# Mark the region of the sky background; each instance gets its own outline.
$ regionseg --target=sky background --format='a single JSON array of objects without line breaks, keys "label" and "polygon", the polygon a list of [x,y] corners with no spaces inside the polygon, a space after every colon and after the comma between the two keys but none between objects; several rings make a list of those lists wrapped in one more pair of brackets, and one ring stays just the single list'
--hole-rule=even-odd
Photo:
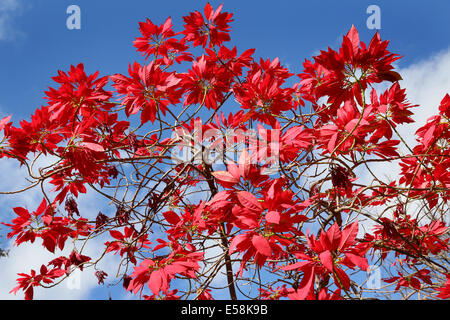
[{"label": "sky background", "polygon": [[[230,45],[238,46],[238,53],[250,48],[256,48],[255,57],[272,58],[279,57],[282,63],[295,73],[301,72],[303,59],[308,58],[329,47],[337,49],[352,24],[359,30],[361,40],[368,44],[375,31],[367,28],[366,21],[369,16],[366,12],[368,6],[374,4],[381,8],[381,38],[390,40],[389,51],[405,56],[396,64],[403,78],[401,85],[406,88],[410,102],[422,105],[415,118],[422,123],[437,110],[438,104],[450,87],[450,29],[448,25],[448,15],[450,4],[449,0],[421,1],[363,1],[359,0],[323,1],[305,1],[225,0],[221,1],[210,1],[214,8],[223,2],[225,11],[234,12]],[[99,70],[101,75],[127,72],[128,64],[136,60],[142,63],[143,59],[131,44],[134,38],[139,35],[138,22],[149,18],[158,25],[171,15],[175,30],[180,30],[183,24],[182,17],[195,10],[202,11],[206,1],[172,1],[132,0],[128,1],[0,0],[0,118],[13,113],[15,123],[21,119],[27,119],[35,109],[45,104],[44,91],[54,84],[50,77],[57,75],[57,70],[68,70],[70,66],[82,62],[88,74]],[[12,248],[9,259],[0,258],[0,299],[24,298],[20,292],[15,297],[7,294],[15,284],[16,272],[29,272],[30,264],[37,266],[50,260],[49,255],[31,246]],[[83,277],[81,285],[67,285],[47,291],[41,289],[35,298],[52,299],[102,299],[107,298],[106,288],[96,286],[96,279]],[[33,194],[9,197],[0,195],[0,222],[11,218],[11,207],[26,204],[34,208],[41,200]],[[0,164],[0,190],[4,191],[20,185],[21,170],[16,165],[2,160]],[[81,30],[68,30],[66,26],[67,6],[75,4],[81,8]],[[97,213],[96,201],[93,197],[85,202],[84,209]],[[409,133],[408,139],[414,139],[412,127],[405,126],[402,132]],[[11,244],[0,237],[1,243],[7,247]],[[113,298],[128,298],[117,293]]]}]

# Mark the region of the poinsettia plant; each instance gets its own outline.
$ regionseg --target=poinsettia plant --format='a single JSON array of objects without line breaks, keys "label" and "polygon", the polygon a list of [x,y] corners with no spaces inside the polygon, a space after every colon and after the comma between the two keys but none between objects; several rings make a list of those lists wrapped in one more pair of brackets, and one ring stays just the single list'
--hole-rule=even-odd
[{"label": "poinsettia plant", "polygon": [[[254,49],[232,47],[230,43],[233,14],[208,4],[203,9],[185,15],[183,30],[175,30],[170,17],[160,25],[148,19],[139,23],[140,36],[132,42],[144,61],[130,63],[127,74],[87,74],[82,62],[52,77],[56,84],[45,93],[48,104],[36,110],[29,121],[12,122],[11,115],[0,120],[0,157],[16,161],[29,171],[29,185],[21,190],[7,191],[2,194],[21,193],[37,187],[42,193],[40,206],[32,209],[27,203],[11,209],[16,217],[2,223],[10,228],[8,235],[16,244],[33,243],[54,254],[54,258],[39,269],[21,272],[12,293],[23,291],[27,300],[39,295],[39,290],[60,284],[76,270],[95,273],[100,286],[106,282],[120,284],[124,290],[146,299],[212,299],[221,289],[227,291],[230,299],[363,299],[383,297],[404,298],[415,296],[446,299],[450,297],[449,231],[448,227],[450,190],[450,95],[445,95],[434,116],[416,132],[416,145],[409,145],[397,128],[414,121],[412,116],[417,106],[410,103],[399,83],[402,78],[392,64],[402,57],[388,50],[388,42],[377,32],[368,44],[360,40],[358,32],[352,25],[338,50],[330,48],[303,62],[303,71],[295,76],[279,59],[257,59]],[[109,201],[110,205],[94,216],[80,206],[86,193],[95,193]],[[96,239],[101,239],[103,245],[98,256],[88,256],[84,249]],[[115,256],[117,263],[114,274],[99,267],[105,256]],[[380,269],[380,286],[366,285],[375,267]],[[398,176],[389,179],[379,171],[380,166],[398,169]],[[46,157],[51,164],[36,170],[37,159]]]}]

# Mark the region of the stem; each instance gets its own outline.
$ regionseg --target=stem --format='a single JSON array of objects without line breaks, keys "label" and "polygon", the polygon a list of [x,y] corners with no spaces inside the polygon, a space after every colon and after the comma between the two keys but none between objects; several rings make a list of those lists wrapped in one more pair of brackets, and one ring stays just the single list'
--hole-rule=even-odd
[{"label": "stem", "polygon": [[229,251],[228,240],[226,236],[225,230],[225,225],[223,222],[221,225],[222,232],[221,233],[221,241],[224,248],[226,272],[227,278],[228,287],[230,295],[231,300],[237,300],[236,290],[235,290],[233,274],[231,259],[229,255]]},{"label": "stem", "polygon": [[[229,255],[229,245],[226,233],[225,223],[223,221],[220,227],[221,230],[220,235],[222,246],[223,246],[225,263],[226,268],[227,282],[231,300],[237,300],[236,290],[234,284],[234,280],[231,259]],[[211,198],[218,193],[217,187],[214,183],[214,179],[211,173],[211,169],[212,169],[210,165],[203,162],[203,169],[204,167],[203,173],[205,177],[211,192]]]}]

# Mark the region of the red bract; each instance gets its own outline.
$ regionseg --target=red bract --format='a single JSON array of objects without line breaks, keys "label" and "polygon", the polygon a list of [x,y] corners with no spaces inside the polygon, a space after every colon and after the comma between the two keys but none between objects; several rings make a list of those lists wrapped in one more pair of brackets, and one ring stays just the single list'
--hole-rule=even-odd
[{"label": "red bract", "polygon": [[191,69],[185,74],[179,74],[183,90],[187,94],[184,101],[184,105],[195,104],[205,105],[209,109],[216,109],[218,103],[221,103],[225,92],[229,91],[230,74],[227,70],[216,65],[216,61],[206,60],[205,56],[201,56],[198,60],[194,62]]},{"label": "red bract", "polygon": [[138,234],[134,228],[126,227],[125,226],[123,234],[116,230],[110,230],[110,235],[117,240],[110,242],[106,242],[105,245],[107,247],[106,252],[115,251],[115,255],[118,251],[121,257],[126,253],[127,257],[131,263],[136,264],[137,262],[135,257],[135,253],[142,248],[149,248],[146,246],[152,242],[147,240],[147,235],[142,236],[138,236]]},{"label": "red bract", "polygon": [[[412,151],[412,155],[402,160],[400,164],[401,168],[401,176],[398,183],[408,185],[417,189],[411,191],[411,197],[424,197],[432,209],[437,205],[440,197],[444,201],[449,200],[449,194],[446,190],[450,184],[450,173],[448,169],[450,163],[448,158],[449,152],[448,144],[450,140],[450,124],[444,115],[437,115],[429,118],[426,124],[416,131],[417,140],[417,144]],[[442,192],[431,192],[435,185],[443,188]],[[441,101],[441,107],[446,105],[447,96]],[[427,154],[431,156],[422,156]]]},{"label": "red bract", "polygon": [[148,285],[153,295],[158,296],[161,292],[166,295],[168,294],[170,286],[170,281],[174,278],[176,274],[179,274],[189,278],[195,278],[196,276],[195,272],[199,270],[199,263],[203,258],[203,253],[195,251],[195,247],[187,246],[191,248],[183,248],[176,243],[171,243],[172,251],[167,257],[160,256],[154,259],[146,259],[138,266],[134,268],[134,272],[131,276],[132,279],[127,289],[132,291],[135,293],[143,289],[143,286],[148,283]]},{"label": "red bract", "polygon": [[12,224],[2,223],[5,225],[11,227],[12,231],[6,236],[9,238],[16,236],[16,245],[19,245],[23,242],[29,241],[34,242],[36,235],[36,231],[34,231],[38,229],[38,226],[31,226],[32,222],[36,221],[36,219],[44,213],[47,208],[47,204],[44,198],[36,211],[30,214],[26,209],[21,207],[17,207],[13,209],[18,217],[12,220]]},{"label": "red bract", "polygon": [[223,45],[219,48],[218,52],[210,49],[204,49],[207,54],[206,59],[210,61],[217,61],[222,66],[229,72],[236,77],[243,75],[244,68],[251,68],[253,61],[252,55],[253,55],[256,49],[251,49],[245,50],[239,57],[237,54],[237,48],[230,49]]},{"label": "red bract", "polygon": [[272,256],[273,252],[272,247],[275,246],[275,242],[273,240],[271,241],[262,235],[255,232],[250,231],[245,233],[244,233],[237,236],[232,239],[230,244],[229,253],[230,255],[236,251],[240,252],[244,252],[240,268],[237,274],[242,274],[247,263],[253,257],[255,262],[261,268],[265,263],[267,259]]},{"label": "red bract", "polygon": [[[294,126],[285,131],[285,132],[281,137],[279,149],[279,154],[280,160],[287,163],[296,159],[301,152],[310,148],[312,144],[313,139],[312,130],[308,129],[303,126]],[[261,131],[258,132],[263,136]],[[276,146],[271,149],[275,150]]]},{"label": "red bract", "polygon": [[22,278],[18,278],[17,281],[19,285],[9,292],[16,294],[18,290],[22,289],[25,293],[25,300],[32,300],[33,298],[34,291],[33,287],[40,286],[42,281],[45,284],[53,283],[54,279],[58,278],[65,274],[65,271],[58,268],[48,270],[46,266],[42,265],[40,269],[40,274],[37,274],[35,270],[31,270],[30,275],[22,273],[17,274]]},{"label": "red bract", "polygon": [[[441,221],[434,221],[429,224],[419,226],[417,219],[412,219],[410,215],[405,215],[400,207],[394,213],[394,219],[382,218],[380,219],[383,224],[374,228],[374,239],[378,241],[382,239],[385,245],[392,246],[408,252],[421,252],[424,254],[437,254],[442,251],[448,250],[449,244],[448,245],[449,239],[442,239],[442,237],[447,231],[448,227]],[[381,250],[382,254],[382,257],[386,257],[387,251]]]},{"label": "red bract", "polygon": [[177,85],[180,80],[176,77],[174,73],[164,72],[159,65],[153,62],[146,66],[142,66],[136,62],[129,66],[129,72],[130,78],[119,74],[110,77],[114,83],[113,86],[119,94],[124,95],[121,99],[125,107],[125,111],[127,116],[141,112],[141,125],[151,120],[152,124],[155,121],[157,112],[165,113],[169,104],[175,104],[179,102],[180,94]]},{"label": "red bract", "polygon": [[64,256],[61,256],[49,262],[48,265],[52,265],[56,268],[63,269],[66,274],[70,274],[73,270],[74,268],[78,268],[82,271],[84,270],[85,264],[91,260],[91,258],[87,256],[83,255],[75,250],[73,250],[69,256],[68,258]]},{"label": "red bract", "polygon": [[35,270],[31,270],[31,271],[30,275],[22,273],[19,273],[20,278],[16,279],[19,284],[19,285],[9,292],[16,294],[18,290],[22,289],[25,293],[25,300],[32,300],[33,298],[34,291],[33,287],[35,286],[39,286],[39,281],[35,280],[36,273]]},{"label": "red bract", "polygon": [[320,129],[320,136],[321,141],[324,145],[324,149],[333,154],[337,152],[346,153],[352,150],[355,145],[363,143],[363,139],[367,132],[364,128],[370,123],[360,115],[353,101],[350,100],[345,102],[343,107],[338,110],[335,119],[333,119],[334,124],[323,125]]},{"label": "red bract", "polygon": [[88,224],[86,219],[80,218],[76,221],[73,217],[69,218],[55,216],[55,204],[47,205],[46,201],[44,198],[40,205],[36,211],[30,214],[26,209],[18,207],[13,210],[19,217],[13,219],[12,224],[2,223],[11,227],[13,231],[8,234],[8,238],[16,237],[15,244],[19,245],[24,242],[34,242],[37,237],[43,240],[42,245],[49,251],[54,253],[56,248],[63,249],[68,238],[76,238],[81,235],[86,236],[92,227]]},{"label": "red bract", "polygon": [[109,275],[106,272],[99,270],[100,271],[96,271],[95,276],[96,276],[98,280],[98,284],[104,284],[104,282],[105,278]]},{"label": "red bract", "polygon": [[439,107],[440,114],[448,118],[450,118],[450,95],[448,94],[446,94],[446,95],[442,101]]},{"label": "red bract", "polygon": [[429,276],[430,271],[426,269],[422,269],[412,274],[405,276],[401,274],[398,272],[399,277],[394,277],[386,279],[382,279],[388,283],[392,283],[396,282],[397,284],[395,288],[395,291],[399,290],[400,287],[408,287],[410,286],[418,290],[422,289],[421,288],[421,281],[426,282],[424,283],[432,284],[431,280]]},{"label": "red bract", "polygon": [[0,131],[1,131],[6,127],[10,120],[12,116],[10,115],[6,117],[5,117],[0,120]]},{"label": "red bract", "polygon": [[261,59],[260,64],[254,64],[251,71],[247,75],[245,83],[234,84],[233,91],[239,103],[241,103],[243,109],[250,109],[244,119],[250,119],[260,120],[265,123],[269,124],[273,124],[275,119],[273,115],[278,115],[282,112],[293,108],[292,98],[293,88],[283,88],[281,87],[292,74],[285,68],[281,66],[278,57],[272,61],[268,60],[265,61]]},{"label": "red bract", "polygon": [[322,230],[318,239],[313,235],[307,237],[310,252],[300,252],[296,254],[297,258],[304,260],[281,268],[283,270],[299,270],[304,272],[303,278],[298,287],[292,295],[292,298],[303,300],[308,296],[313,288],[314,278],[316,274],[323,278],[331,275],[334,279],[336,286],[348,290],[350,286],[350,278],[339,265],[343,265],[352,269],[357,266],[363,270],[369,270],[368,260],[364,257],[366,249],[357,245],[356,238],[358,231],[358,222],[356,221],[341,231],[336,223],[325,232]]},{"label": "red bract", "polygon": [[177,295],[178,290],[176,289],[174,290],[169,291],[165,294],[157,295],[150,295],[152,296],[145,295],[141,296],[146,300],[162,300],[160,299],[169,300],[177,300],[181,298],[179,297],[181,296]]},{"label": "red bract", "polygon": [[278,300],[281,298],[287,297],[289,291],[286,286],[286,284],[284,284],[284,285],[280,287],[276,287],[275,289],[270,286],[269,285],[269,289],[260,289],[260,295],[261,299],[266,300]]},{"label": "red bract", "polygon": [[302,88],[300,92],[305,99],[310,100],[314,105],[319,98],[327,96],[327,102],[330,104],[325,110],[316,105],[317,109],[320,113],[321,118],[326,120],[329,115],[334,115],[341,103],[347,100],[355,98],[360,105],[363,105],[363,97],[362,93],[371,83],[379,83],[385,80],[393,82],[400,80],[401,76],[393,70],[392,63],[399,59],[399,55],[390,53],[387,49],[388,41],[381,41],[380,37],[378,33],[373,37],[368,48],[364,43],[359,41],[359,35],[355,27],[353,26],[344,38],[339,53],[330,48],[326,51],[321,51],[320,55],[314,57],[315,62],[313,65],[309,60],[304,63],[305,69],[303,73],[299,75],[301,79]]},{"label": "red bract", "polygon": [[229,23],[233,21],[232,18],[233,14],[226,12],[221,12],[223,5],[220,5],[215,11],[208,2],[204,8],[204,17],[200,12],[196,11],[188,16],[182,17],[185,23],[184,28],[186,29],[182,32],[184,35],[184,39],[189,42],[192,41],[194,46],[202,45],[200,46],[206,47],[209,39],[209,47],[220,46],[223,42],[231,40],[228,33],[231,29]]},{"label": "red bract", "polygon": [[197,300],[214,300],[214,299],[211,294],[211,289],[208,289],[204,290],[199,296],[198,294]]},{"label": "red bract", "polygon": [[9,145],[8,152],[5,154],[9,157],[18,157],[23,159],[27,158],[28,153],[33,152],[41,152],[45,155],[49,153],[52,154],[58,143],[63,140],[63,132],[57,121],[50,121],[51,113],[48,107],[42,107],[41,109],[37,109],[34,115],[31,116],[31,122],[21,121],[20,128],[12,127],[8,127],[8,139]]},{"label": "red bract", "polygon": [[69,265],[67,265],[66,264],[66,268],[70,265],[71,266],[79,267],[81,271],[83,268],[84,263],[90,260],[91,260],[91,258],[83,255],[78,252],[76,252],[75,250],[70,254],[69,259]]},{"label": "red bract", "polygon": [[446,285],[441,288],[438,288],[439,294],[436,296],[442,299],[449,299],[450,297],[450,275],[447,275],[447,280],[445,284]]},{"label": "red bract", "polygon": [[84,70],[84,65],[80,63],[76,66],[71,66],[70,71],[66,73],[62,71],[58,71],[58,76],[51,78],[61,86],[57,89],[51,88],[46,93],[46,97],[49,101],[49,111],[53,113],[49,120],[57,120],[59,123],[64,124],[73,119],[76,115],[89,116],[95,113],[97,108],[104,108],[106,111],[111,105],[107,102],[111,96],[110,92],[103,89],[108,81],[108,77],[102,77],[97,79],[99,72],[93,74],[88,76]]},{"label": "red bract", "polygon": [[[133,43],[139,53],[140,52],[148,59],[150,55],[154,55],[157,63],[161,62],[162,63],[168,65],[172,64],[174,61],[178,63],[185,61],[192,61],[192,55],[185,51],[189,48],[184,43],[184,41],[180,41],[175,38],[176,35],[172,28],[171,18],[170,17],[160,26],[153,24],[151,20],[147,18],[146,22],[139,22],[140,30],[142,37],[138,37]],[[163,58],[159,58],[160,55]]]},{"label": "red bract", "polygon": [[258,186],[262,182],[268,179],[268,175],[262,174],[257,165],[251,163],[251,157],[245,149],[241,152],[238,165],[232,162],[227,164],[227,171],[216,171],[212,173],[212,174],[221,185],[226,188],[232,188],[241,181],[241,177],[250,182],[254,187]]},{"label": "red bract", "polygon": [[237,191],[235,194],[231,193],[224,197],[217,194],[210,202],[211,210],[217,210],[214,206],[224,206],[223,201],[227,199],[233,200],[228,204],[232,204],[231,213],[227,220],[233,225],[242,230],[249,230],[232,238],[230,243],[229,252],[231,254],[235,252],[243,253],[241,265],[238,274],[242,273],[248,261],[253,258],[255,263],[260,267],[264,265],[268,258],[280,258],[284,255],[282,247],[293,243],[289,240],[290,232],[296,235],[303,235],[292,227],[294,224],[308,220],[304,215],[297,214],[304,208],[301,203],[295,203],[292,198],[293,194],[288,190],[283,190],[283,180],[275,180],[261,183],[263,199],[258,199],[252,194],[246,191]]}]

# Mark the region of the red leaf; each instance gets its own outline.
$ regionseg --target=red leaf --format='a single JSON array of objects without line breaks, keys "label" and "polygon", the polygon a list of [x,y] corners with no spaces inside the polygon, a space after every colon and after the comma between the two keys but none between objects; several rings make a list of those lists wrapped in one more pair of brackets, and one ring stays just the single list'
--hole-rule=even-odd
[{"label": "red leaf", "polygon": [[257,252],[265,256],[270,256],[272,255],[272,251],[269,243],[268,240],[259,234],[257,234],[253,236],[252,241],[253,246],[256,248]]},{"label": "red leaf", "polygon": [[62,276],[67,273],[66,272],[66,271],[62,269],[55,269],[51,270],[52,277],[53,277],[57,278]]},{"label": "red leaf", "polygon": [[34,214],[36,217],[40,215],[44,212],[47,207],[47,202],[45,198],[44,197],[40,204],[38,208],[36,210]]},{"label": "red leaf", "polygon": [[149,281],[148,280],[148,285],[154,295],[158,295],[162,285],[162,278],[161,271],[159,270],[157,270],[151,273]]},{"label": "red leaf", "polygon": [[166,211],[168,212],[164,212],[163,215],[167,221],[168,222],[173,225],[177,225],[180,220],[179,216],[174,212],[172,211]]},{"label": "red leaf", "polygon": [[348,290],[350,286],[350,280],[348,276],[343,270],[339,268],[335,268],[335,272],[334,276],[336,284],[346,290]]},{"label": "red leaf", "polygon": [[253,194],[249,192],[245,191],[240,191],[236,194],[239,202],[243,207],[251,210],[259,212],[263,210],[263,208],[261,204]]},{"label": "red leaf", "polygon": [[296,295],[293,296],[294,298],[299,300],[303,300],[306,298],[310,291],[314,283],[315,272],[314,271],[314,267],[305,270],[304,273],[303,277],[296,291]]},{"label": "red leaf", "polygon": [[327,231],[325,234],[322,230],[322,232],[320,236],[320,241],[323,247],[331,251],[335,251],[338,247],[340,242],[341,236],[341,232],[339,227],[337,223],[334,223]]},{"label": "red leaf", "polygon": [[53,235],[52,235],[48,232],[44,234],[46,235],[42,235],[43,242],[43,246],[49,251],[53,253],[55,252],[56,244],[56,240]]},{"label": "red leaf", "polygon": [[168,274],[172,274],[181,273],[185,271],[186,271],[187,268],[181,263],[177,263],[175,264],[167,265],[164,269],[165,273]]},{"label": "red leaf", "polygon": [[344,249],[352,245],[354,242],[358,233],[359,224],[357,220],[355,222],[348,226],[342,231],[342,235],[341,240],[339,244],[339,250]]},{"label": "red leaf", "polygon": [[230,174],[238,181],[240,180],[240,172],[239,168],[235,163],[231,162],[227,164],[227,169]]},{"label": "red leaf", "polygon": [[311,264],[313,262],[309,261],[303,261],[282,267],[279,268],[282,270],[288,271],[298,269],[302,270],[305,267]]},{"label": "red leaf", "polygon": [[14,209],[13,207],[13,211],[19,216],[24,218],[29,219],[31,216],[28,211],[28,210],[25,209],[21,207],[15,207]]},{"label": "red leaf", "polygon": [[346,36],[348,37],[352,44],[353,54],[355,54],[358,52],[360,43],[359,34],[357,30],[353,24],[351,28],[349,31]]},{"label": "red leaf", "polygon": [[33,286],[29,286],[29,287],[25,292],[25,300],[33,300]]},{"label": "red leaf", "polygon": [[218,181],[220,183],[225,187],[232,187],[237,183],[239,182],[239,179],[236,179],[232,174],[227,171],[215,171],[217,172],[212,172],[212,174]]},{"label": "red leaf", "polygon": [[250,157],[246,149],[243,149],[240,155],[239,162],[239,171],[241,176],[245,179],[247,179],[250,171]]},{"label": "red leaf", "polygon": [[330,251],[327,250],[319,254],[319,257],[321,262],[328,271],[333,272],[333,259]]},{"label": "red leaf", "polygon": [[[440,114],[445,115],[448,117],[450,117],[450,95],[448,94],[446,94],[446,95],[443,99],[440,104],[439,109]],[[1,129],[1,124],[0,126],[0,131]]]},{"label": "red leaf", "polygon": [[4,118],[0,120],[0,131],[3,130],[3,129],[10,120],[11,118],[11,114],[10,116],[4,117]]},{"label": "red leaf", "polygon": [[116,230],[110,230],[110,235],[114,238],[118,240],[123,240],[124,237],[122,233]]},{"label": "red leaf", "polygon": [[209,2],[205,5],[204,9],[204,13],[207,20],[211,20],[213,11],[213,9]]},{"label": "red leaf", "polygon": [[279,224],[280,220],[280,213],[276,211],[271,211],[267,213],[265,217],[268,223]]},{"label": "red leaf", "polygon": [[93,151],[99,152],[103,152],[105,151],[104,149],[101,145],[94,143],[87,142],[83,142],[80,144],[84,147],[89,149]]},{"label": "red leaf", "polygon": [[230,243],[229,249],[229,253],[230,255],[238,248],[240,244],[248,240],[248,238],[247,234],[241,234],[234,237],[233,238]]},{"label": "red leaf", "polygon": [[227,201],[230,197],[230,191],[226,190],[225,191],[221,191],[215,194],[213,198],[208,202],[208,205],[212,205],[213,203],[223,201]]},{"label": "red leaf", "polygon": [[345,255],[352,263],[360,268],[365,271],[367,271],[369,268],[368,262],[366,258],[350,253],[345,253]]},{"label": "red leaf", "polygon": [[421,286],[421,285],[420,281],[416,278],[415,277],[411,277],[410,280],[409,285],[410,283],[411,287],[415,288],[416,290],[420,290]]}]

